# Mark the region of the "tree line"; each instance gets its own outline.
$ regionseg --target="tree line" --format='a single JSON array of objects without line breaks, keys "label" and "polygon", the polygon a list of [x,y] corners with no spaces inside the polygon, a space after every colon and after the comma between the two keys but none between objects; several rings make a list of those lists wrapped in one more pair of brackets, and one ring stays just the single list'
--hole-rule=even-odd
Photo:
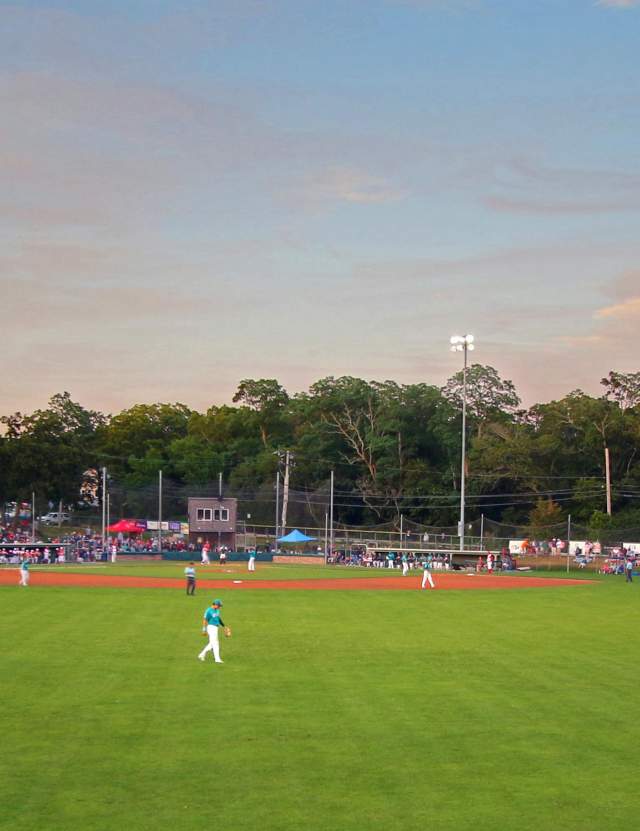
[{"label": "tree line", "polygon": [[[290,450],[292,506],[299,505],[321,526],[326,509],[330,473],[335,471],[335,520],[352,525],[398,524],[399,517],[427,526],[453,526],[458,519],[460,482],[462,375],[459,371],[442,388],[424,383],[404,385],[349,377],[329,377],[316,381],[306,392],[290,395],[276,379],[242,379],[231,405],[212,406],[202,413],[179,403],[138,404],[111,416],[85,408],[65,392],[53,396],[46,407],[30,414],[14,413],[0,418],[0,498],[3,502],[30,500],[32,492],[53,503],[97,505],[101,501],[99,469],[108,468],[111,493],[119,496],[118,511],[127,515],[141,514],[152,503],[159,469],[167,483],[167,516],[184,516],[186,494],[216,493],[220,473],[227,493],[243,498],[256,522],[273,523],[274,485],[284,450]],[[603,394],[596,398],[576,389],[561,399],[523,409],[512,381],[502,379],[494,368],[474,363],[467,371],[467,515],[526,528],[541,536],[569,513],[596,536],[602,529],[640,529],[640,373],[611,372],[602,380]],[[608,516],[605,486],[605,448],[610,458],[612,516]]]}]

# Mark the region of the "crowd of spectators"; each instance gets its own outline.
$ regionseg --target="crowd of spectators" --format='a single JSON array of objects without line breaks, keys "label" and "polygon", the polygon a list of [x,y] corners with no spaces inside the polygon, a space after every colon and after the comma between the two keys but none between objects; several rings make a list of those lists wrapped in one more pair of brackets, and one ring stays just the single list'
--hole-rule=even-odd
[{"label": "crowd of spectators", "polygon": [[[390,551],[375,551],[371,549],[357,547],[349,550],[338,550],[328,557],[328,563],[347,566],[386,569],[402,569],[402,553]],[[423,569],[425,564],[432,570],[449,570],[451,566],[448,554],[435,551],[431,553],[405,551],[408,569]],[[470,561],[464,566],[480,571],[505,570],[512,570],[516,568],[516,561],[505,548],[501,555],[497,556],[488,551],[485,557],[480,556],[474,562]]]},{"label": "crowd of spectators", "polygon": [[626,574],[627,570],[633,571],[637,565],[638,555],[633,551],[629,550],[623,546],[612,548],[610,554],[603,562],[599,572],[603,574]]},{"label": "crowd of spectators", "polygon": [[[157,536],[147,538],[108,535],[103,549],[101,534],[93,532],[90,528],[54,537],[46,542],[40,539],[32,540],[31,529],[0,525],[0,544],[4,545],[0,552],[0,563],[13,563],[25,558],[31,561],[45,564],[72,561],[92,562],[109,559],[113,553],[142,554],[152,554],[158,552],[158,541]],[[179,535],[163,536],[162,547],[164,551],[196,551],[197,545],[188,542]]]}]

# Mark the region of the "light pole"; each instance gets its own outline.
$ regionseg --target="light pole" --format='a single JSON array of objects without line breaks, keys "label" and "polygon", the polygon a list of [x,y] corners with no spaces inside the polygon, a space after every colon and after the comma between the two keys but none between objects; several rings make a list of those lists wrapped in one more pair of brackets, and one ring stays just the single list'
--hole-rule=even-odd
[{"label": "light pole", "polygon": [[465,494],[465,467],[466,445],[466,406],[467,391],[466,387],[467,373],[468,351],[474,351],[474,335],[467,334],[463,336],[454,335],[450,339],[451,351],[456,352],[463,352],[464,356],[463,373],[462,406],[462,435],[461,468],[460,511],[460,517],[458,531],[460,546],[460,551],[464,552]]}]

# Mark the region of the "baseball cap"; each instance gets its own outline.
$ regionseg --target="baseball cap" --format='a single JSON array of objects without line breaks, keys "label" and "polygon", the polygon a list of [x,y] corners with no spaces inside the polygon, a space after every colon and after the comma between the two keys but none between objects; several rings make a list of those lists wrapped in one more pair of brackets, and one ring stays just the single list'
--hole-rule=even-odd
[{"label": "baseball cap", "polygon": [[223,604],[221,600],[219,599],[215,599],[214,601],[213,599],[212,605],[217,605],[221,607],[222,607]]}]

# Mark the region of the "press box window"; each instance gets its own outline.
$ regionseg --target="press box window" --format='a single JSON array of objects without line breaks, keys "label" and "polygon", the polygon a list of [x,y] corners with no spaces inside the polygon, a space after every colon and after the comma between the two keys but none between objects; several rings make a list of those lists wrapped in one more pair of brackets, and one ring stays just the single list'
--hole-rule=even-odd
[{"label": "press box window", "polygon": [[212,508],[197,508],[197,521],[212,521]]},{"label": "press box window", "polygon": [[229,519],[229,510],[225,508],[220,508],[218,509],[214,509],[213,513],[213,517],[214,521],[218,521],[227,522]]}]

